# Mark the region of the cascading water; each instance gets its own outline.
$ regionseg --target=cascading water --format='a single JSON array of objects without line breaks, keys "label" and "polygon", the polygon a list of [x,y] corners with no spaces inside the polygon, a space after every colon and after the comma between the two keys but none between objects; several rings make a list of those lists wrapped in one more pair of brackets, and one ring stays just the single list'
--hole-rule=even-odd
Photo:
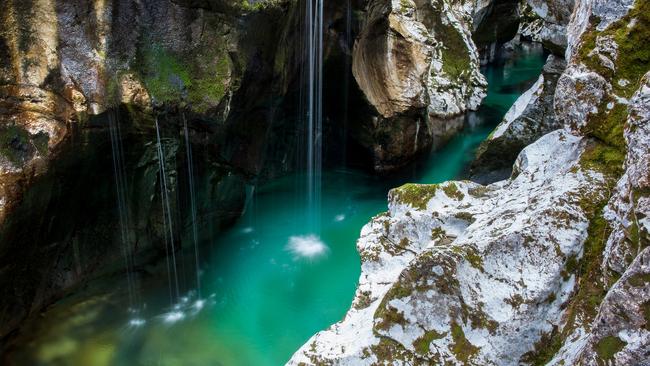
[{"label": "cascading water", "polygon": [[179,297],[180,293],[175,250],[173,224],[172,215],[167,184],[167,176],[165,166],[165,159],[158,121],[157,117],[155,123],[157,142],[157,149],[159,164],[159,173],[163,219],[163,223],[165,227],[165,244],[167,268],[169,284],[170,300],[172,306]]},{"label": "cascading water", "polygon": [[306,139],[307,144],[306,159],[307,193],[308,209],[312,218],[311,229],[318,232],[319,228],[321,205],[322,144],[322,85],[323,63],[323,0],[306,0],[305,7],[305,15],[304,32],[305,40],[304,44],[305,60],[304,72],[305,84],[305,91],[303,95],[305,99]]},{"label": "cascading water", "polygon": [[192,233],[194,248],[195,263],[197,294],[199,302],[201,299],[200,261],[198,238],[197,213],[196,204],[196,200],[194,178],[193,162],[191,145],[189,135],[189,131],[184,112],[182,116],[185,139],[188,179],[190,199],[190,205],[192,225]]},{"label": "cascading water", "polygon": [[351,0],[347,0],[346,15],[346,28],[345,39],[346,51],[348,54],[345,58],[345,65],[343,77],[343,97],[342,101],[343,105],[343,130],[342,139],[343,143],[341,147],[343,151],[342,156],[342,162],[344,166],[347,161],[348,122],[349,118],[349,96],[352,61],[352,47],[354,40],[352,34],[352,5]]},{"label": "cascading water", "polygon": [[141,306],[141,302],[136,286],[136,281],[133,270],[134,266],[134,257],[133,238],[131,234],[130,227],[131,220],[127,203],[127,194],[128,190],[121,133],[118,119],[115,111],[109,111],[108,116],[114,174],[119,222],[121,245],[126,266],[127,282],[129,301],[129,311],[134,314],[134,318],[129,321],[133,324],[139,324],[143,321],[139,318],[139,313]]}]

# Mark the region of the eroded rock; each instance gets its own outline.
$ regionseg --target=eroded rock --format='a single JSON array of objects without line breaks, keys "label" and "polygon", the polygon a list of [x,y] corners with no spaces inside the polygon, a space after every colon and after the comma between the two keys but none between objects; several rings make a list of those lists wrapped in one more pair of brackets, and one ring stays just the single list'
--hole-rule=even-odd
[{"label": "eroded rock", "polygon": [[[459,124],[453,118],[467,110],[476,109],[485,95],[485,79],[479,71],[478,55],[470,34],[469,11],[461,6],[451,6],[447,1],[431,0],[406,1],[392,0],[369,1],[364,28],[354,46],[352,67],[355,79],[371,105],[378,111],[374,125],[395,125],[384,129],[388,142],[381,141],[376,134],[366,133],[367,138],[359,139],[372,154],[376,171],[391,170],[404,164],[436,142],[441,143],[455,132]],[[392,134],[393,131],[403,131],[402,134]],[[400,146],[395,152],[390,146]],[[396,135],[395,141],[390,141]]]}]

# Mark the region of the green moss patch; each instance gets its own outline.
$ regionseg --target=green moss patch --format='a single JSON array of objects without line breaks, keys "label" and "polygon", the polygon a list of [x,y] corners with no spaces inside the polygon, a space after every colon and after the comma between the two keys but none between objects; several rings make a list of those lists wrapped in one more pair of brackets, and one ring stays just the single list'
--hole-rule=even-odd
[{"label": "green moss patch", "polygon": [[445,338],[446,333],[439,333],[434,330],[430,331],[426,331],[425,334],[418,338],[413,342],[413,346],[416,352],[422,355],[428,354],[430,350],[430,345],[433,340]]},{"label": "green moss patch", "polygon": [[639,274],[632,276],[628,278],[628,282],[631,286],[636,287],[644,287],[649,285],[650,283],[650,273],[645,273],[643,274]]},{"label": "green moss patch", "polygon": [[614,356],[617,353],[623,349],[627,343],[623,341],[619,338],[615,336],[608,336],[603,338],[596,344],[595,349],[598,356],[601,360],[606,361],[611,360]]},{"label": "green moss patch", "polygon": [[451,333],[453,341],[449,347],[450,351],[455,355],[456,359],[466,365],[477,355],[480,349],[469,342],[466,338],[463,330],[461,326],[454,322],[451,325]]},{"label": "green moss patch", "polygon": [[[595,28],[600,19],[591,19],[592,28],[584,34],[578,52],[580,59],[593,70],[612,80],[612,84],[616,93],[629,98],[638,87],[641,78],[650,68],[650,48],[641,46],[645,44],[650,37],[650,2],[643,0],[637,0],[633,8],[621,19],[613,23],[602,32],[598,32]],[[602,66],[596,55],[589,55],[596,46],[597,37],[612,37],[618,47],[618,56],[615,62],[616,70],[613,71]],[[619,85],[617,81],[622,79],[628,80],[629,84],[625,86]]]},{"label": "green moss patch", "polygon": [[226,93],[231,75],[232,63],[226,51],[213,45],[204,45],[197,51],[187,55],[170,51],[157,44],[150,44],[146,43],[138,49],[137,59],[135,66],[151,96],[158,102],[185,102],[190,104],[195,111],[202,112],[219,103]]},{"label": "green moss patch", "polygon": [[554,326],[551,332],[543,333],[539,341],[535,343],[534,348],[535,350],[527,353],[522,356],[521,361],[531,365],[532,366],[541,366],[545,365],[552,360],[554,356],[561,348],[563,341],[562,337],[560,337],[557,326]]},{"label": "green moss patch", "polygon": [[377,365],[386,365],[396,363],[402,364],[406,363],[411,364],[413,361],[413,355],[409,352],[399,343],[391,339],[385,337],[381,337],[379,343],[370,347],[372,354],[376,356],[378,361]]},{"label": "green moss patch", "polygon": [[405,318],[403,314],[392,306],[382,303],[380,305],[375,313],[375,319],[379,319],[375,326],[376,329],[384,330],[388,330],[394,325],[399,325],[403,326],[407,323]]},{"label": "green moss patch", "polygon": [[180,58],[167,51],[161,46],[153,44],[144,46],[138,56],[139,65],[143,74],[146,87],[152,96],[157,100],[162,102],[173,100],[182,100],[193,82],[190,77],[191,73],[187,65],[180,60]]},{"label": "green moss patch", "polygon": [[16,165],[22,165],[29,157],[30,151],[33,150],[30,139],[30,134],[24,128],[14,125],[10,125],[0,129],[0,154],[12,163]]},{"label": "green moss patch", "polygon": [[448,197],[458,200],[460,200],[464,199],[464,195],[458,188],[455,183],[449,183],[441,187],[443,190]]},{"label": "green moss patch", "polygon": [[483,304],[480,302],[477,308],[472,308],[463,302],[461,302],[461,310],[462,320],[465,322],[469,322],[474,329],[480,328],[488,330],[491,335],[495,334],[498,327],[499,323],[489,318],[483,309]]},{"label": "green moss patch", "polygon": [[414,208],[422,210],[426,209],[426,206],[429,201],[435,194],[438,188],[438,185],[415,184],[408,183],[390,191],[389,196],[399,202],[410,205]]},{"label": "green moss patch", "polygon": [[[607,109],[608,102],[602,105],[599,114],[589,117],[589,122],[583,132],[587,135],[594,137],[608,145],[619,150],[624,151],[625,147],[624,130],[625,123],[628,115],[628,109],[626,105],[612,102],[614,106],[611,110]],[[620,160],[620,156],[616,157]]]},{"label": "green moss patch", "polygon": [[478,250],[472,247],[468,246],[460,247],[456,246],[451,249],[456,253],[459,254],[469,262],[471,266],[483,272],[484,271],[483,264],[483,260]]},{"label": "green moss patch", "polygon": [[464,80],[468,82],[471,71],[471,63],[469,51],[466,43],[461,33],[451,24],[443,22],[444,13],[442,10],[442,2],[440,2],[435,10],[437,14],[433,18],[434,23],[433,28],[436,39],[442,42],[443,46],[441,50],[442,66],[443,71],[455,80]]}]

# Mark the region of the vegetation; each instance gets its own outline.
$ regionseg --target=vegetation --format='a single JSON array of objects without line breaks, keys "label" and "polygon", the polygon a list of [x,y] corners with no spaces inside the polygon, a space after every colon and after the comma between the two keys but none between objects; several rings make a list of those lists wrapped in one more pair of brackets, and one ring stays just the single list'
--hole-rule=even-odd
[{"label": "vegetation", "polygon": [[450,182],[445,185],[442,188],[445,193],[448,197],[453,198],[457,200],[461,200],[464,199],[464,195],[458,188],[455,183],[451,182]]},{"label": "vegetation", "polygon": [[444,45],[441,49],[442,67],[443,71],[453,79],[468,84],[471,72],[471,62],[469,50],[462,33],[446,20],[442,20],[445,15],[442,1],[438,1],[432,3],[434,14],[431,18],[433,25],[433,30],[434,36]]},{"label": "vegetation", "polygon": [[30,138],[28,131],[21,127],[14,125],[10,125],[0,129],[0,154],[6,158],[12,163],[16,165],[22,165],[26,159],[26,155],[29,151],[31,147]]},{"label": "vegetation", "polygon": [[401,186],[390,191],[389,195],[393,198],[402,203],[410,205],[414,208],[422,210],[426,209],[426,206],[429,201],[435,194],[439,185],[415,184],[410,183]]},{"label": "vegetation", "polygon": [[209,108],[217,105],[226,93],[230,78],[232,65],[228,54],[223,50],[214,49],[209,47],[202,47],[200,53],[187,56],[169,51],[157,44],[145,44],[138,51],[136,66],[148,91],[154,100],[158,102],[188,102],[197,112],[206,112]]},{"label": "vegetation", "polygon": [[427,331],[420,337],[416,339],[413,343],[416,352],[422,355],[428,354],[430,350],[430,345],[433,340],[445,338],[446,333],[439,333],[434,330],[430,330],[432,331]]},{"label": "vegetation", "polygon": [[601,339],[596,345],[596,352],[601,360],[606,361],[611,360],[615,354],[625,347],[626,343],[619,338],[615,336],[608,336]]},{"label": "vegetation", "polygon": [[[534,365],[542,365],[550,361],[560,348],[563,342],[577,326],[589,327],[596,314],[610,284],[605,283],[600,268],[606,241],[611,231],[608,223],[603,217],[603,210],[610,197],[616,181],[623,173],[623,168],[626,152],[624,129],[628,114],[627,106],[613,97],[606,97],[599,105],[597,114],[590,116],[582,133],[596,140],[586,150],[581,157],[580,168],[586,171],[594,171],[602,173],[607,178],[609,194],[599,198],[592,194],[585,193],[580,199],[580,206],[590,220],[587,239],[584,244],[584,254],[579,261],[574,257],[568,257],[563,274],[566,279],[572,272],[578,276],[580,285],[567,308],[567,321],[562,330],[555,329],[549,334],[544,335],[536,347],[536,351],[527,354],[521,359]],[[624,17],[601,32],[596,31],[596,26],[601,20],[596,18],[591,19],[591,29],[584,34],[578,51],[579,57],[587,66],[612,82],[613,92],[621,97],[629,98],[638,87],[641,78],[650,67],[650,50],[646,47],[639,47],[650,35],[650,2],[637,1],[634,8]],[[618,55],[615,59],[615,70],[605,67],[594,52],[598,41],[602,41],[607,37],[611,38],[618,46]],[[595,347],[600,360],[607,361],[626,344],[616,337],[605,337]]]},{"label": "vegetation", "polygon": [[[596,26],[601,20],[595,17],[591,19],[591,29],[583,35],[579,51],[580,59],[590,68],[612,81],[615,93],[628,98],[638,87],[640,79],[650,68],[650,48],[639,46],[645,44],[650,37],[650,2],[637,0],[633,8],[623,18],[612,24],[601,32],[597,31]],[[603,39],[609,36],[617,45],[617,57],[615,61],[615,71],[602,65],[597,55],[592,53],[599,38]],[[628,85],[620,84],[618,80],[628,80]]]},{"label": "vegetation", "polygon": [[463,330],[461,326],[454,322],[451,325],[451,333],[453,341],[450,346],[450,351],[455,355],[457,360],[461,362],[465,365],[468,365],[471,360],[477,355],[480,349],[469,342],[466,338]]}]

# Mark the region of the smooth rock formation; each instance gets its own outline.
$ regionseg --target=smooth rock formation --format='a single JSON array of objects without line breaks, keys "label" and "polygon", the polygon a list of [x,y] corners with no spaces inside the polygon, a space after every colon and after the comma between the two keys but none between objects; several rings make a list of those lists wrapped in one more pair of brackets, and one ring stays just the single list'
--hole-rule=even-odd
[{"label": "smooth rock formation", "polygon": [[365,24],[354,46],[352,68],[355,79],[368,101],[376,109],[378,116],[372,120],[372,126],[360,131],[360,141],[373,155],[375,171],[386,171],[402,166],[420,152],[449,138],[461,127],[463,123],[453,119],[468,109],[476,109],[485,95],[486,80],[479,71],[478,55],[471,37],[469,16],[470,12],[462,6],[451,6],[447,1],[435,0],[416,1],[408,0],[373,0],[368,3]]},{"label": "smooth rock formation", "polygon": [[518,34],[522,21],[526,20],[524,15],[520,9],[521,1],[517,0],[493,1],[495,0],[477,0],[473,16],[473,33],[472,37],[480,53],[481,64],[486,64],[494,61],[502,50],[503,45],[509,42]]}]

